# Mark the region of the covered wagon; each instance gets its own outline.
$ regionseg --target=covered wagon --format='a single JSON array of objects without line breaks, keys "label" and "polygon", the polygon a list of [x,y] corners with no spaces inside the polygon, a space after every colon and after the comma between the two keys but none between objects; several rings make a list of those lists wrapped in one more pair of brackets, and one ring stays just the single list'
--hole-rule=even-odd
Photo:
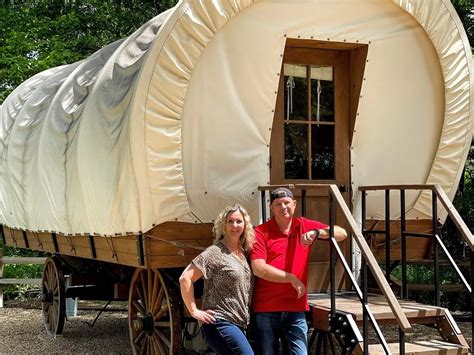
[{"label": "covered wagon", "polygon": [[[473,101],[473,70],[469,42],[449,0],[344,0],[326,1],[260,0],[187,0],[150,20],[129,37],[106,46],[83,61],[46,70],[25,81],[4,101],[0,111],[0,219],[4,244],[54,253],[46,264],[43,283],[43,312],[47,331],[55,335],[63,331],[65,297],[128,299],[130,333],[133,351],[176,353],[181,346],[182,312],[176,288],[177,274],[204,248],[212,243],[211,226],[216,214],[227,204],[240,203],[249,211],[255,224],[268,217],[266,189],[289,184],[298,196],[299,213],[328,222],[346,225],[352,232],[352,239],[341,245],[341,253],[357,274],[362,258],[376,276],[382,274],[368,245],[379,260],[400,260],[408,249],[408,259],[424,258],[433,241],[409,238],[403,248],[407,226],[415,233],[435,233],[448,214],[442,209],[435,215],[434,195],[450,208],[472,140]],[[335,279],[327,255],[335,246],[327,242],[312,250],[309,285],[311,293],[357,289],[345,272],[343,263],[337,263]],[[390,197],[389,186],[401,191],[403,204]],[[398,309],[391,290],[384,290],[394,313]],[[403,331],[410,328],[402,314],[396,318]],[[471,246],[472,235],[462,222],[460,226]],[[328,202],[328,196],[342,207],[335,212]],[[381,230],[384,248],[393,243],[394,249],[378,249]],[[69,274],[70,287],[64,288],[63,273]]]}]

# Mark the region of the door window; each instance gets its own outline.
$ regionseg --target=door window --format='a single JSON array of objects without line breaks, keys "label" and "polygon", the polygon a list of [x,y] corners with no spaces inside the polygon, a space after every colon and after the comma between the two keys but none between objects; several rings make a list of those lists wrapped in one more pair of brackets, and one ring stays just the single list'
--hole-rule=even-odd
[{"label": "door window", "polygon": [[300,180],[335,180],[335,152],[334,148],[335,138],[334,74],[334,68],[330,66],[305,65],[285,63],[283,68],[284,82],[284,168],[284,178]]}]

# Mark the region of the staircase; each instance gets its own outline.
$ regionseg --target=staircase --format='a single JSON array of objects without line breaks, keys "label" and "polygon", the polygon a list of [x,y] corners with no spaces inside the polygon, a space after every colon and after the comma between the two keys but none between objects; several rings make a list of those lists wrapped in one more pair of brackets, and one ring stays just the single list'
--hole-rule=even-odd
[{"label": "staircase", "polygon": [[[363,354],[363,338],[359,328],[363,325],[363,310],[359,300],[354,293],[341,293],[336,296],[336,304],[337,312],[334,320],[331,316],[331,305],[330,296],[326,294],[317,294],[309,295],[309,302],[312,310],[314,331],[323,334],[328,337],[330,333],[333,338],[327,340],[328,346],[324,347],[324,342],[314,336],[313,341],[319,341],[323,344],[309,343],[310,347],[316,354],[338,354],[342,353]],[[405,354],[469,354],[469,346],[450,313],[447,309],[440,307],[425,305],[410,301],[400,300],[399,303],[410,324],[422,324],[437,330],[443,340],[435,339],[420,341],[405,341]],[[396,320],[384,297],[377,295],[369,295],[368,304],[377,322],[381,327],[396,324]],[[368,349],[369,354],[385,354],[386,352],[380,344],[369,344]],[[398,342],[388,344],[389,351],[393,354],[400,354]],[[329,345],[335,340],[337,344]],[[316,350],[319,345],[320,349]]]},{"label": "staircase", "polygon": [[[309,294],[308,299],[312,314],[312,333],[309,339],[309,354],[467,354],[471,352],[468,344],[448,309],[440,307],[439,263],[438,256],[439,251],[444,252],[460,279],[459,285],[469,292],[474,306],[474,298],[471,291],[471,287],[462,274],[440,238],[437,214],[438,199],[445,208],[460,232],[464,241],[471,249],[471,264],[474,268],[474,237],[457,212],[449,199],[441,188],[435,185],[423,185],[375,186],[361,187],[362,195],[362,218],[363,232],[358,226],[336,185],[286,185],[287,189],[302,189],[302,206],[306,205],[306,189],[324,189],[328,192],[329,208],[330,242],[329,263],[329,289],[327,293]],[[429,246],[433,246],[433,260],[435,280],[433,287],[436,295],[434,305],[425,305],[408,300],[407,268],[407,237],[430,238]],[[406,226],[405,215],[405,190],[432,190],[432,229],[430,233],[409,232]],[[362,258],[361,279],[360,285],[355,279],[348,263],[334,238],[335,212],[336,207],[341,210],[353,239],[360,249]],[[386,202],[385,230],[365,230],[366,192],[370,190],[385,190]],[[392,264],[390,246],[391,242],[389,200],[391,190],[400,190],[402,216],[400,225],[401,255]],[[366,240],[367,236],[373,234],[386,234],[385,260],[381,262],[388,266],[383,273]],[[349,280],[352,292],[336,290],[336,263],[342,264],[346,276]],[[392,278],[391,271],[396,263],[401,263],[402,275],[398,288],[401,298],[396,298],[388,283]],[[412,325],[419,325],[432,328],[440,335],[427,340],[417,340]],[[385,340],[384,329],[394,326],[398,328],[398,341],[389,342]],[[264,204],[266,191],[272,190],[278,186],[260,186],[262,205],[262,220],[267,219]],[[368,280],[369,270],[377,285],[377,294],[368,294]]]}]

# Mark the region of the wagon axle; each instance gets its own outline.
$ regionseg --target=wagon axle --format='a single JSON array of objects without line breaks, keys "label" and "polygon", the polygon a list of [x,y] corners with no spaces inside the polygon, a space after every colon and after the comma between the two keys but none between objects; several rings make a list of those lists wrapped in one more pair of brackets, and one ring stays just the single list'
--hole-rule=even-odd
[{"label": "wagon axle", "polygon": [[143,315],[139,314],[138,313],[137,317],[138,318],[133,321],[133,327],[136,332],[139,332],[144,331],[150,334],[153,332],[155,326],[153,316],[150,314]]},{"label": "wagon axle", "polygon": [[53,303],[54,297],[53,293],[50,291],[46,292],[43,292],[42,297],[42,302],[45,303]]}]

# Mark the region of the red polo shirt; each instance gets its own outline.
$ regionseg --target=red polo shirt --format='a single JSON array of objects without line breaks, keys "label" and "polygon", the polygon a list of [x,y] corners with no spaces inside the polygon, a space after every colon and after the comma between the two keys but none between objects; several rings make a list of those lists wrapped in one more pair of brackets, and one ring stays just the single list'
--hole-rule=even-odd
[{"label": "red polo shirt", "polygon": [[[256,240],[250,255],[251,260],[258,259],[264,259],[266,263],[287,272],[295,274],[306,286],[308,273],[308,262],[311,247],[305,247],[301,244],[300,239],[301,235],[313,229],[325,229],[330,228],[326,225],[316,221],[301,217],[299,218],[293,218],[291,229],[288,235],[281,232],[273,218],[269,221],[255,228]],[[309,310],[306,294],[298,300],[296,290],[292,287],[291,283],[279,283],[267,281],[257,277],[253,293],[252,308],[254,312],[276,312],[280,311],[297,312]]]}]

